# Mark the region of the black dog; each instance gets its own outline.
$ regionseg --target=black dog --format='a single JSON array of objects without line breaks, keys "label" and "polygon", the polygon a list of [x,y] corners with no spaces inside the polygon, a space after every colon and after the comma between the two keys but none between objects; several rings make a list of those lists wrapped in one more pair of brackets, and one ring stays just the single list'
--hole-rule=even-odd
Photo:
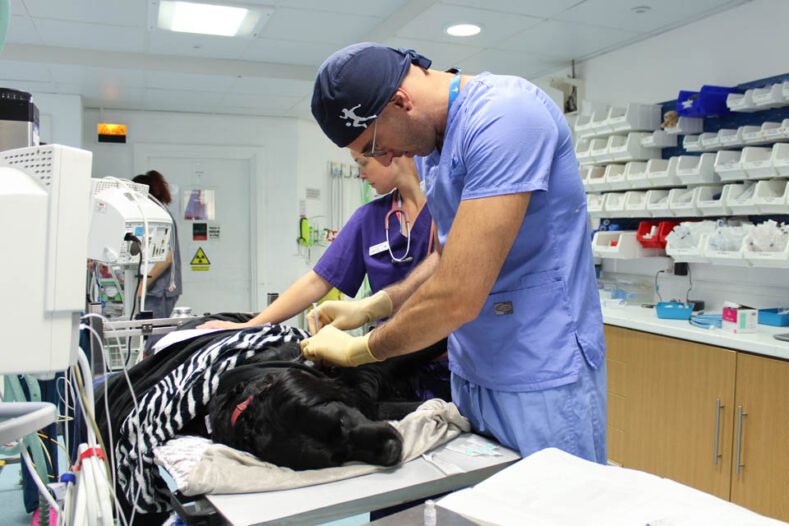
[{"label": "black dog", "polygon": [[272,360],[272,353],[254,357],[224,374],[210,405],[211,439],[250,453],[265,461],[299,470],[337,466],[352,460],[387,466],[400,462],[403,437],[385,420],[402,418],[421,404],[415,384],[416,371],[423,365],[446,352],[446,339],[422,351],[379,363],[352,368],[331,367],[327,368],[305,366],[297,343],[274,350],[277,359]]}]

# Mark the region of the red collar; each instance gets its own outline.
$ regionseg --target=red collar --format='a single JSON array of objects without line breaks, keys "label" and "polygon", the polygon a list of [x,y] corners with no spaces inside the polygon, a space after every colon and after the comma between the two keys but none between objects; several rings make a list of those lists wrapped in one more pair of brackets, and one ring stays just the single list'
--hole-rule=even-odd
[{"label": "red collar", "polygon": [[234,410],[231,416],[230,423],[231,421],[231,427],[235,426],[238,418],[247,408],[253,399],[253,395],[250,395],[247,399],[237,405]]}]

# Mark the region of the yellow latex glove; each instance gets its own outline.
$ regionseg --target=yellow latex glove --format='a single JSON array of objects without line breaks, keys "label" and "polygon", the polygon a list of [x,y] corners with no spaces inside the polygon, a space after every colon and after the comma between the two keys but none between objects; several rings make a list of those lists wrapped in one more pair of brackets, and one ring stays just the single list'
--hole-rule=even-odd
[{"label": "yellow latex glove", "polygon": [[371,323],[387,317],[391,315],[393,307],[390,297],[384,291],[380,291],[373,296],[356,301],[327,301],[318,306],[307,318],[309,331],[315,335],[320,328],[329,325],[342,330],[351,330],[362,326],[366,323]]},{"label": "yellow latex glove", "polygon": [[373,355],[369,348],[368,342],[371,332],[358,338],[330,325],[325,327],[314,336],[300,342],[302,353],[307,359],[318,362],[325,362],[346,367],[354,367],[364,364],[381,361]]}]

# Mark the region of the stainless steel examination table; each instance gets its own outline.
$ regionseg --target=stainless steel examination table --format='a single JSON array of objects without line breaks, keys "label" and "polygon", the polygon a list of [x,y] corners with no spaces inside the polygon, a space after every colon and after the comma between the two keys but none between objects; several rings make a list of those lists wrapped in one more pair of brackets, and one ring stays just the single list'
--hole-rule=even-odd
[{"label": "stainless steel examination table", "polygon": [[[508,466],[520,458],[518,454],[501,446],[497,450],[499,456],[471,456],[462,452],[452,450],[453,444],[457,445],[468,439],[469,435],[465,434],[429,452],[436,464],[429,462],[422,457],[392,469],[346,480],[289,490],[240,494],[210,495],[204,496],[216,512],[211,521],[202,524],[230,524],[236,526],[284,524],[312,525],[420,499],[474,485]],[[484,442],[489,439],[476,437]]]}]

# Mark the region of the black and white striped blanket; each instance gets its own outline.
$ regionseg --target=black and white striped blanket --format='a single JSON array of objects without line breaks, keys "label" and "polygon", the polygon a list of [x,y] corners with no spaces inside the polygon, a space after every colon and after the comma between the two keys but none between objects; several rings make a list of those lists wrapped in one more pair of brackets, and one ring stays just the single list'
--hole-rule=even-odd
[{"label": "black and white striped blanket", "polygon": [[206,414],[208,405],[219,384],[222,374],[232,369],[260,351],[306,338],[309,334],[299,329],[282,325],[268,325],[239,331],[215,342],[194,354],[164,377],[138,400],[138,408],[132,410],[123,422],[114,449],[117,469],[118,487],[122,489],[128,502],[134,503],[138,513],[164,512],[170,508],[167,487],[154,462],[153,449],[171,439],[198,414]]}]

